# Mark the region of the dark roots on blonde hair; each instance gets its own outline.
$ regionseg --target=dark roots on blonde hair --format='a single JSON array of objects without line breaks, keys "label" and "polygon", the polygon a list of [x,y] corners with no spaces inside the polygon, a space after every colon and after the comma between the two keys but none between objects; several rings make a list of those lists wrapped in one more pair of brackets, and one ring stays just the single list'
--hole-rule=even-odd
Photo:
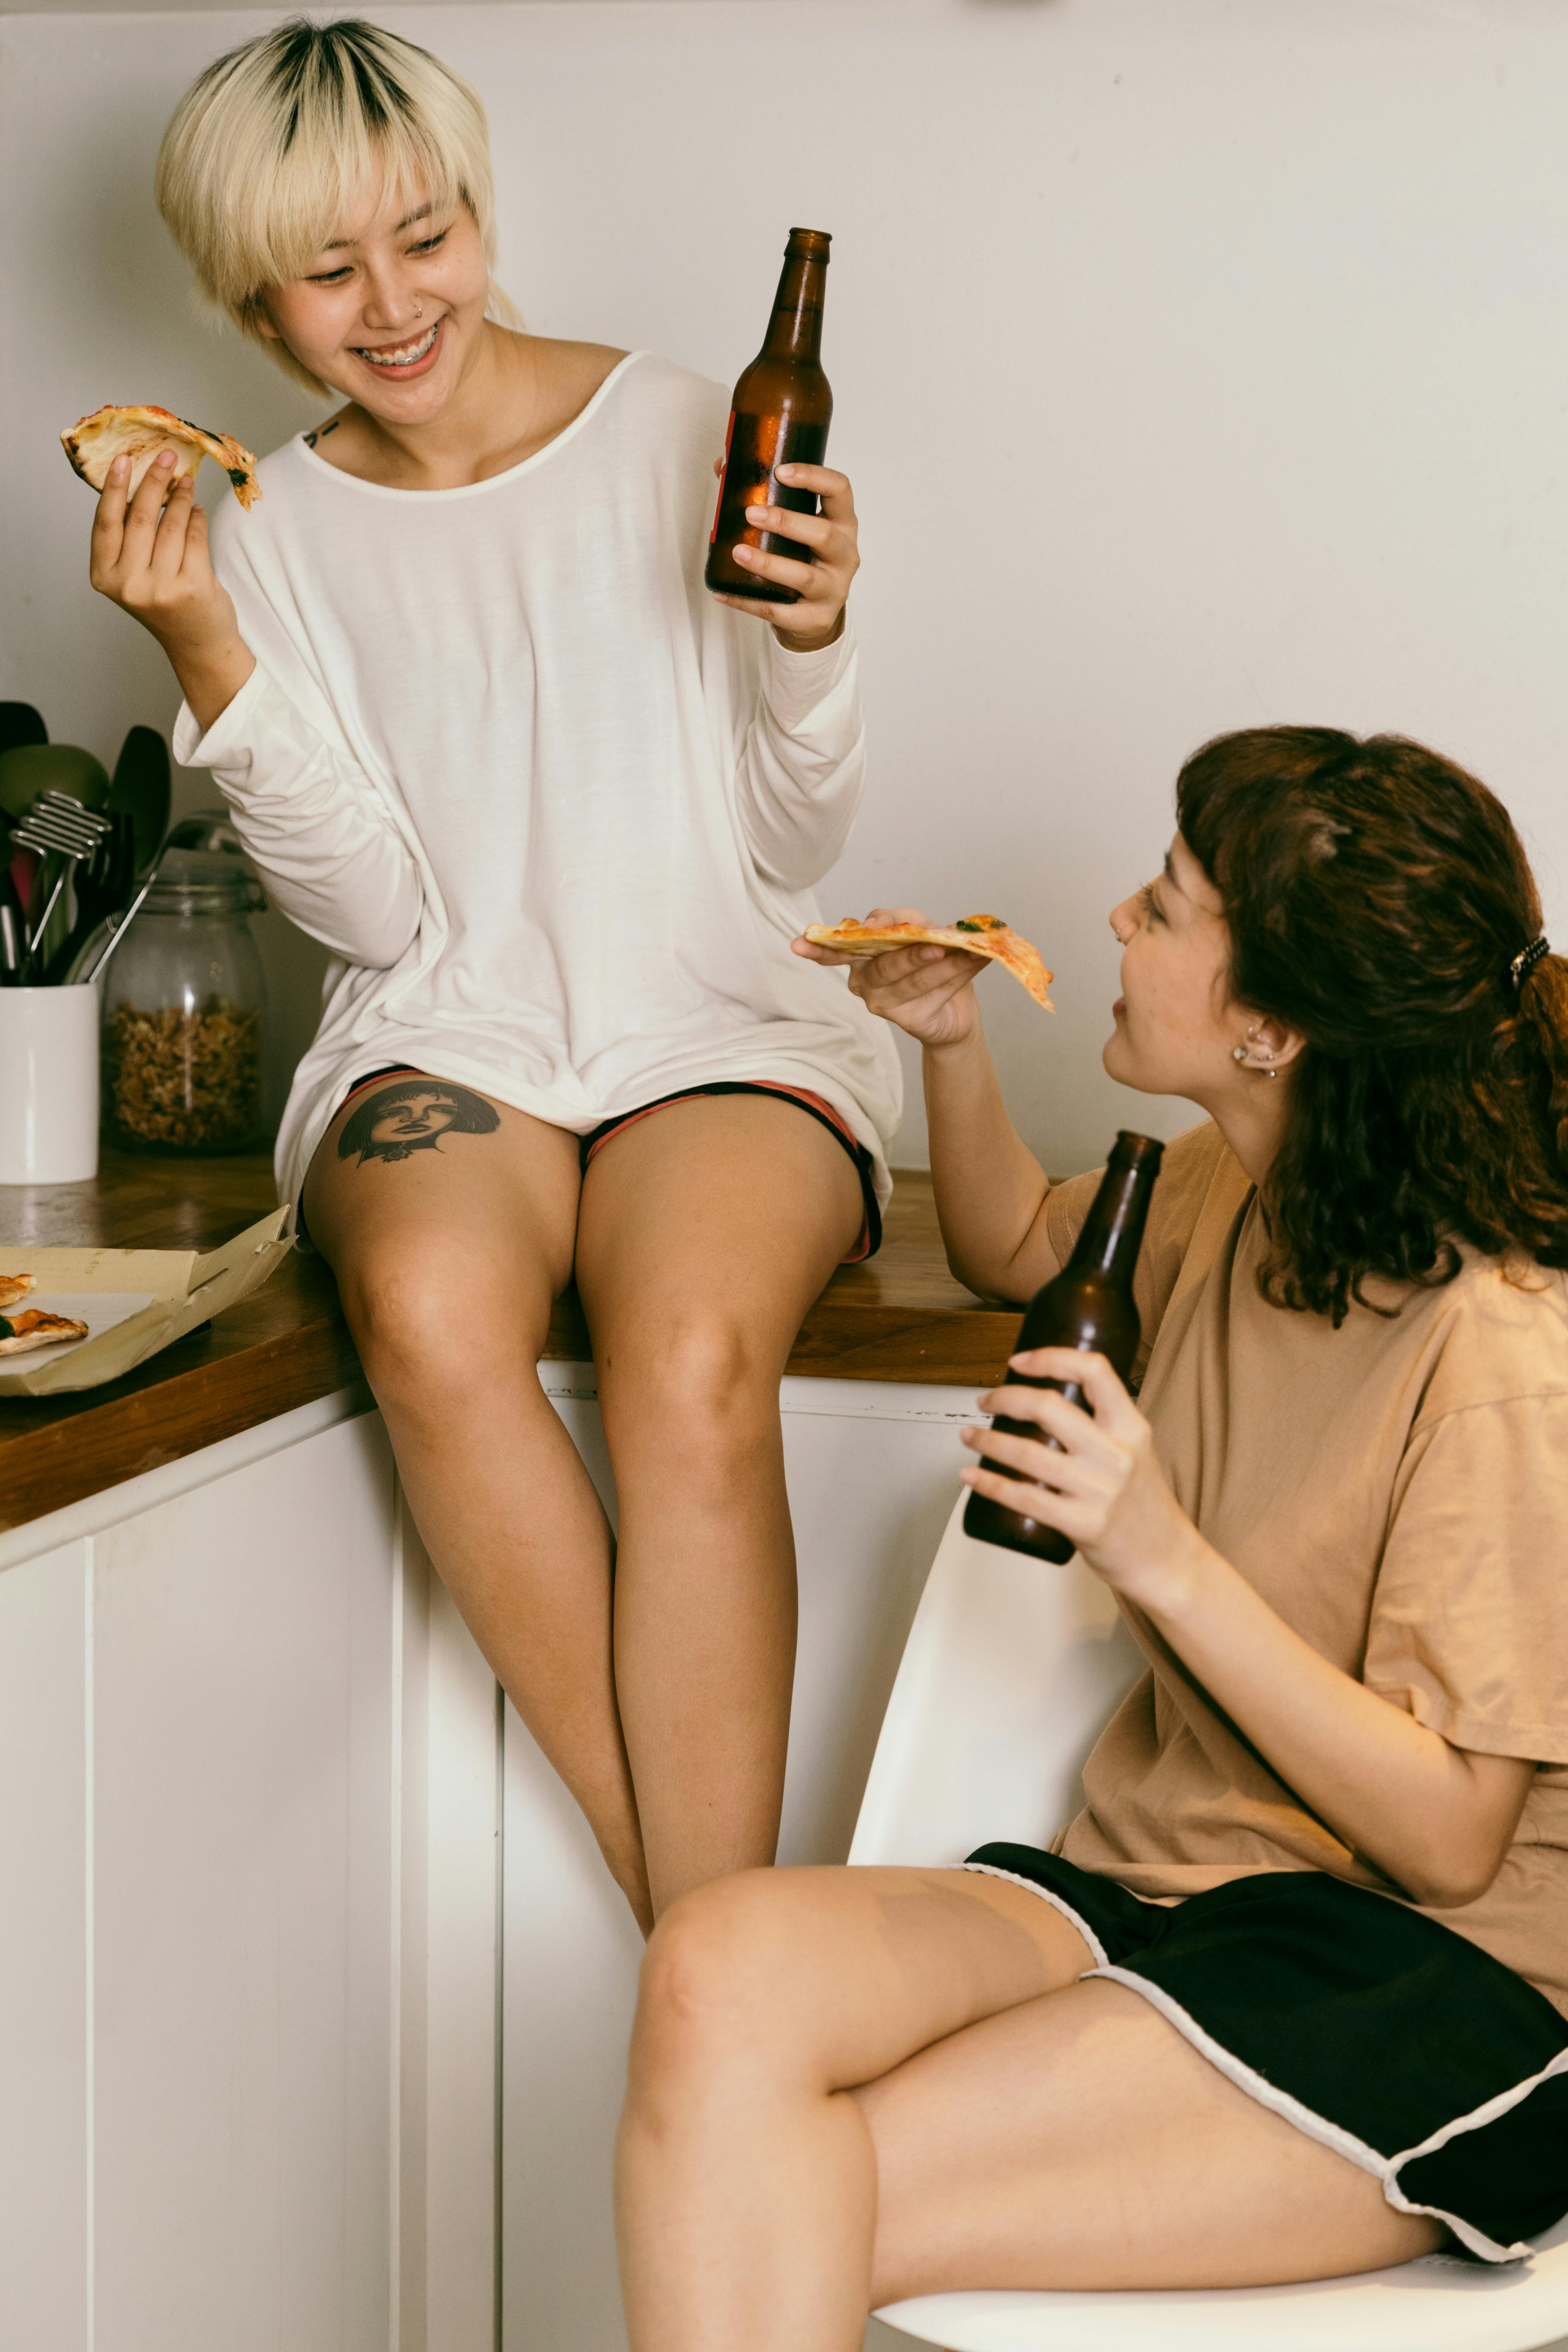
[{"label": "dark roots on blonde hair", "polygon": [[1396,735],[1358,739],[1334,730],[1278,726],[1219,737],[1193,755],[1177,780],[1180,832],[1221,895],[1232,939],[1231,991],[1240,1004],[1286,1022],[1308,1041],[1294,1067],[1286,1132],[1264,1194],[1270,1249],[1259,1276],[1264,1296],[1280,1307],[1330,1313],[1337,1328],[1370,1275],[1435,1287],[1459,1272],[1459,1243],[1502,1259],[1568,1266],[1568,960],[1547,954],[1516,989],[1509,965],[1542,931],[1541,904],[1527,858],[1505,809],[1480,782],[1441,756]]}]

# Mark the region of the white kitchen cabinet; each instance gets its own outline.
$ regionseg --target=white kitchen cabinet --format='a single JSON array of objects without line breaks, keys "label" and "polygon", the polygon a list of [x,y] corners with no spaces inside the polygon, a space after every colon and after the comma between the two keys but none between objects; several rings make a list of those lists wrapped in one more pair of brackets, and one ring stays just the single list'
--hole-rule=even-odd
[{"label": "white kitchen cabinet", "polygon": [[131,1518],[93,1539],[95,2352],[170,2352],[210,2345],[215,2313],[231,2352],[365,2352],[387,2340],[391,2011],[392,1465],[378,1419],[364,1415]]},{"label": "white kitchen cabinet", "polygon": [[88,2352],[92,2338],[89,2263],[91,2054],[90,1880],[89,1543],[79,1538],[43,1550],[0,1576],[0,2345],[28,2352]]},{"label": "white kitchen cabinet", "polygon": [[[582,1822],[495,1685],[402,1511],[385,1433],[363,1391],[345,1391],[0,1537],[0,2352],[618,2352],[623,2344],[609,2218],[609,2161],[641,1943]],[[785,1861],[842,1859],[905,1634],[952,1499],[969,1390],[790,1379],[781,1397],[801,1579],[800,1652],[783,1829]],[[613,1507],[591,1368],[550,1364],[545,1382]]]},{"label": "white kitchen cabinet", "polygon": [[499,1801],[497,1690],[399,1509],[389,1447],[362,1393],[344,1392],[0,1538],[0,2348],[8,2352],[489,2352],[494,2342]]}]

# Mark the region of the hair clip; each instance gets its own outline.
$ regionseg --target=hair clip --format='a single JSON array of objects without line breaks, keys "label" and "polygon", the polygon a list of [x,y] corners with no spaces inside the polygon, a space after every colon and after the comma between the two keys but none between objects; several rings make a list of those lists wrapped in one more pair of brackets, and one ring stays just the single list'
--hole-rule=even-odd
[{"label": "hair clip", "polygon": [[1542,934],[1512,959],[1509,967],[1509,976],[1516,993],[1539,962],[1551,951],[1546,935]]}]

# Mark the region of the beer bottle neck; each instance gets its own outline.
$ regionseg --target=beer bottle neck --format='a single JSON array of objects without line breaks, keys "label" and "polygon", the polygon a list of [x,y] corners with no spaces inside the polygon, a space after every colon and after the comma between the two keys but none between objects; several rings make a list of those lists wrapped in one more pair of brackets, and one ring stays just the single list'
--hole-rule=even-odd
[{"label": "beer bottle neck", "polygon": [[787,253],[761,357],[820,364],[821,332],[826,284],[826,256]]},{"label": "beer bottle neck", "polygon": [[1114,1152],[1069,1261],[1068,1271],[1099,1273],[1120,1282],[1131,1282],[1142,1244],[1152,1193],[1163,1153],[1163,1145],[1149,1139],[1131,1138]]}]

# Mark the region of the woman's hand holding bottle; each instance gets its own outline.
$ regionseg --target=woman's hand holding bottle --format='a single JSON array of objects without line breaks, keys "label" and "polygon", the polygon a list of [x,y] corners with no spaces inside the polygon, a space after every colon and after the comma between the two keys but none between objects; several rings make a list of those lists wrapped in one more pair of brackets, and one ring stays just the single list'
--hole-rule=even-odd
[{"label": "woman's hand holding bottle", "polygon": [[[874,1013],[903,1030],[933,1053],[966,1044],[982,1034],[978,1008],[973,992],[973,979],[986,968],[987,959],[931,944],[893,949],[871,957],[852,958],[797,938],[793,943],[794,953],[826,965],[850,963],[849,988]],[[868,926],[928,922],[920,909],[878,908],[866,917]]]},{"label": "woman's hand holding bottle", "polygon": [[206,515],[195,502],[194,476],[184,475],[170,487],[174,454],[166,450],[151,466],[133,497],[128,497],[129,459],[121,456],[111,467],[96,511],[90,547],[90,584],[147,627],[166,653],[197,723],[205,730],[226,709],[257,666],[240,635],[235,604],[214,573],[208,552]]},{"label": "woman's hand holding bottle", "polygon": [[798,601],[787,606],[728,593],[718,600],[771,623],[782,641],[795,651],[816,651],[834,642],[841,631],[850,586],[859,566],[858,527],[851,485],[845,475],[824,467],[799,463],[779,467],[777,478],[791,488],[817,496],[821,511],[815,516],[766,506],[747,507],[746,523],[761,531],[788,539],[813,551],[808,563],[752,549],[742,541],[733,550],[735,560],[758,578],[795,591]]},{"label": "woman's hand holding bottle", "polygon": [[[1049,1380],[1080,1386],[1092,1410],[1089,1412],[1058,1391],[1011,1383],[979,1397],[982,1409],[1037,1426],[1039,1437],[1022,1437],[994,1429],[966,1428],[963,1440],[982,1460],[963,1473],[964,1483],[1016,1514],[1020,1512],[1062,1531],[1110,1589],[1155,1614],[1198,1567],[1200,1554],[1215,1557],[1173,1495],[1153,1450],[1151,1427],[1110,1363],[1101,1355],[1058,1346],[1013,1357],[1010,1368],[1032,1380]],[[997,1473],[990,1465],[1006,1462],[1027,1484]]]},{"label": "woman's hand holding bottle", "polygon": [[[860,565],[858,520],[852,487],[847,476],[816,464],[781,464],[776,477],[788,489],[816,496],[821,509],[816,516],[768,506],[747,506],[746,525],[813,550],[809,562],[739,543],[731,550],[735,562],[758,580],[791,591],[795,601],[789,604],[716,591],[718,601],[772,624],[780,640],[795,651],[821,651],[841,634],[850,586]],[[723,482],[724,462],[714,460],[714,478]],[[787,627],[782,615],[787,610],[792,619]]]}]

